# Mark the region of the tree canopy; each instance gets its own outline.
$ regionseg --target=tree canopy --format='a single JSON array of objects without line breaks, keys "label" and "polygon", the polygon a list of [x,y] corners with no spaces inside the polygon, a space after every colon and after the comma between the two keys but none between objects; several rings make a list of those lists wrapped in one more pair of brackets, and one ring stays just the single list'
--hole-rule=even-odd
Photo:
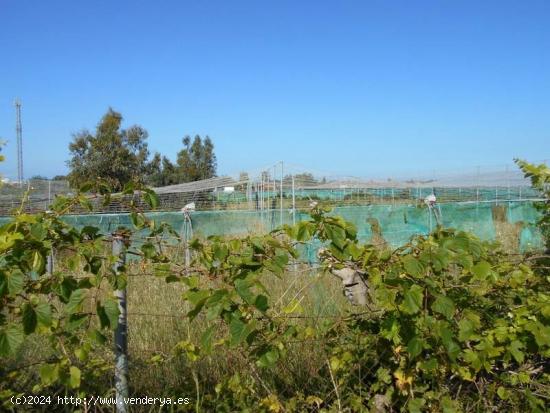
[{"label": "tree canopy", "polygon": [[147,171],[148,146],[146,141],[148,136],[147,131],[138,125],[134,125],[125,130],[121,128],[123,118],[121,114],[110,108],[98,124],[94,135],[86,130],[73,134],[73,142],[70,143],[69,148],[72,157],[68,162],[71,171],[68,176],[69,182],[74,188],[92,179],[100,178],[107,181],[115,191],[121,190],[127,182],[134,181],[143,182]]},{"label": "tree canopy", "polygon": [[203,139],[197,134],[191,144],[191,137],[185,136],[182,141],[184,147],[177,155],[177,165],[179,182],[188,182],[211,178],[216,175],[217,161],[214,152],[214,146],[209,136],[207,136]]},{"label": "tree canopy", "polygon": [[149,164],[147,180],[148,184],[154,187],[160,187],[179,183],[176,166],[166,157],[157,152],[153,157]]},{"label": "tree canopy", "polygon": [[217,164],[212,141],[207,135],[204,139],[197,135],[192,140],[188,135],[181,140],[184,146],[177,154],[177,160],[174,164],[169,158],[156,152],[150,161],[147,140],[148,134],[145,129],[137,125],[132,126],[127,129],[122,128],[123,117],[117,112],[110,108],[98,124],[94,135],[85,129],[73,135],[73,140],[69,146],[71,158],[68,162],[70,172],[67,177],[72,187],[78,187],[86,182],[99,178],[108,182],[114,191],[120,191],[126,183],[132,181],[142,183],[157,187],[193,181],[215,177]]}]

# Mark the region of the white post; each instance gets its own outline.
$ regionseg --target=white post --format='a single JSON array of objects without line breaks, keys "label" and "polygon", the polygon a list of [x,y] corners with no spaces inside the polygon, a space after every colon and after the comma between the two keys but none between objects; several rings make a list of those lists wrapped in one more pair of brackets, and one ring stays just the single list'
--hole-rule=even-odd
[{"label": "white post", "polygon": [[50,275],[52,275],[54,270],[54,261],[53,248],[52,250],[48,256],[47,255],[46,268],[46,272]]},{"label": "white post", "polygon": [[[116,402],[116,413],[127,413],[127,406],[124,399],[128,397],[129,393],[128,388],[127,327],[127,303],[126,288],[117,290],[113,293],[117,299],[119,311],[118,323],[114,333],[115,351],[115,380]],[[112,268],[118,277],[121,268],[125,262],[125,249],[123,236],[119,234],[113,234],[112,255],[118,257]]]},{"label": "white post", "polygon": [[263,172],[261,172],[260,177],[260,208],[263,212]]},{"label": "white post", "polygon": [[283,223],[283,186],[284,172],[284,168],[283,161],[281,161],[281,171],[280,190],[280,224],[282,227]]},{"label": "white post", "polygon": [[510,182],[509,177],[508,166],[506,165],[505,169],[507,185],[507,194],[508,200],[509,202],[511,198],[510,189]]},{"label": "white post", "polygon": [[293,214],[292,212],[293,222],[293,226],[296,222],[296,214],[295,195],[295,185],[294,174],[292,174],[292,206]]}]

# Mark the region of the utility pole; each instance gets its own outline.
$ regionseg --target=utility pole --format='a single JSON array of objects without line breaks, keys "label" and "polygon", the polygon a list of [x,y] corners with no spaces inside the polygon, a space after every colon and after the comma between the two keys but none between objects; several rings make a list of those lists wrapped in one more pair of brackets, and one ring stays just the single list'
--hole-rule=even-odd
[{"label": "utility pole", "polygon": [[24,178],[23,169],[23,163],[22,140],[22,133],[21,110],[21,102],[19,98],[15,98],[14,104],[16,109],[16,128],[17,150],[18,174],[18,180],[20,187],[22,187]]}]

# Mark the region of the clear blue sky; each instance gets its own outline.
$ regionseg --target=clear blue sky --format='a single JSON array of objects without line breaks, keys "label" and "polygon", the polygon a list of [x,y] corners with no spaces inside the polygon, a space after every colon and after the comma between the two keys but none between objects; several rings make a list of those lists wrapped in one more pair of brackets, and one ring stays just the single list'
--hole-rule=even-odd
[{"label": "clear blue sky", "polygon": [[550,158],[550,1],[441,1],[184,1],[58,1],[0,0],[0,136],[10,142],[4,151],[9,159],[0,169],[4,175],[16,176],[13,98],[19,96],[23,102],[25,176],[65,173],[71,134],[83,128],[93,129],[109,105],[123,114],[126,126],[137,123],[148,129],[150,148],[174,158],[184,134],[209,134],[215,143],[220,173],[230,173],[271,164],[281,159],[316,169],[363,176],[411,170],[443,169],[508,163],[516,156],[537,160]]}]

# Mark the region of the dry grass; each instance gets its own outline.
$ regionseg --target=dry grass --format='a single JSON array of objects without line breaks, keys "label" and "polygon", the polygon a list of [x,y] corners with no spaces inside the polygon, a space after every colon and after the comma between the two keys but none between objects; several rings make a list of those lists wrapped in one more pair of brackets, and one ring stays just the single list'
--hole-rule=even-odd
[{"label": "dry grass", "polygon": [[[157,353],[169,357],[178,341],[187,340],[198,344],[202,334],[212,323],[216,324],[218,339],[225,334],[225,326],[217,321],[211,323],[199,315],[192,323],[184,316],[191,308],[181,299],[186,287],[178,283],[166,283],[164,279],[142,275],[147,269],[136,265],[131,270],[137,272],[129,278],[128,295],[129,354],[132,361],[131,379],[136,392],[161,393],[167,388],[178,388],[188,385],[194,374],[202,381],[213,384],[235,373],[250,372],[249,359],[238,349],[229,349],[222,347],[211,356],[193,366],[194,370],[180,357],[171,358],[168,363],[156,365],[147,362]],[[274,315],[284,317],[290,308],[296,308],[288,322],[306,325],[316,328],[325,320],[342,316],[351,308],[342,294],[339,282],[335,277],[301,265],[295,265],[280,278],[267,274],[263,282],[269,292]],[[314,344],[289,347],[289,354],[282,372],[290,384],[300,379],[311,379],[311,375],[317,372],[323,363],[324,357],[319,346]]]},{"label": "dry grass", "polygon": [[512,223],[508,222],[506,205],[492,206],[492,215],[495,228],[496,239],[502,244],[504,251],[511,252],[518,252],[520,248],[520,235],[524,226],[523,222]]}]

